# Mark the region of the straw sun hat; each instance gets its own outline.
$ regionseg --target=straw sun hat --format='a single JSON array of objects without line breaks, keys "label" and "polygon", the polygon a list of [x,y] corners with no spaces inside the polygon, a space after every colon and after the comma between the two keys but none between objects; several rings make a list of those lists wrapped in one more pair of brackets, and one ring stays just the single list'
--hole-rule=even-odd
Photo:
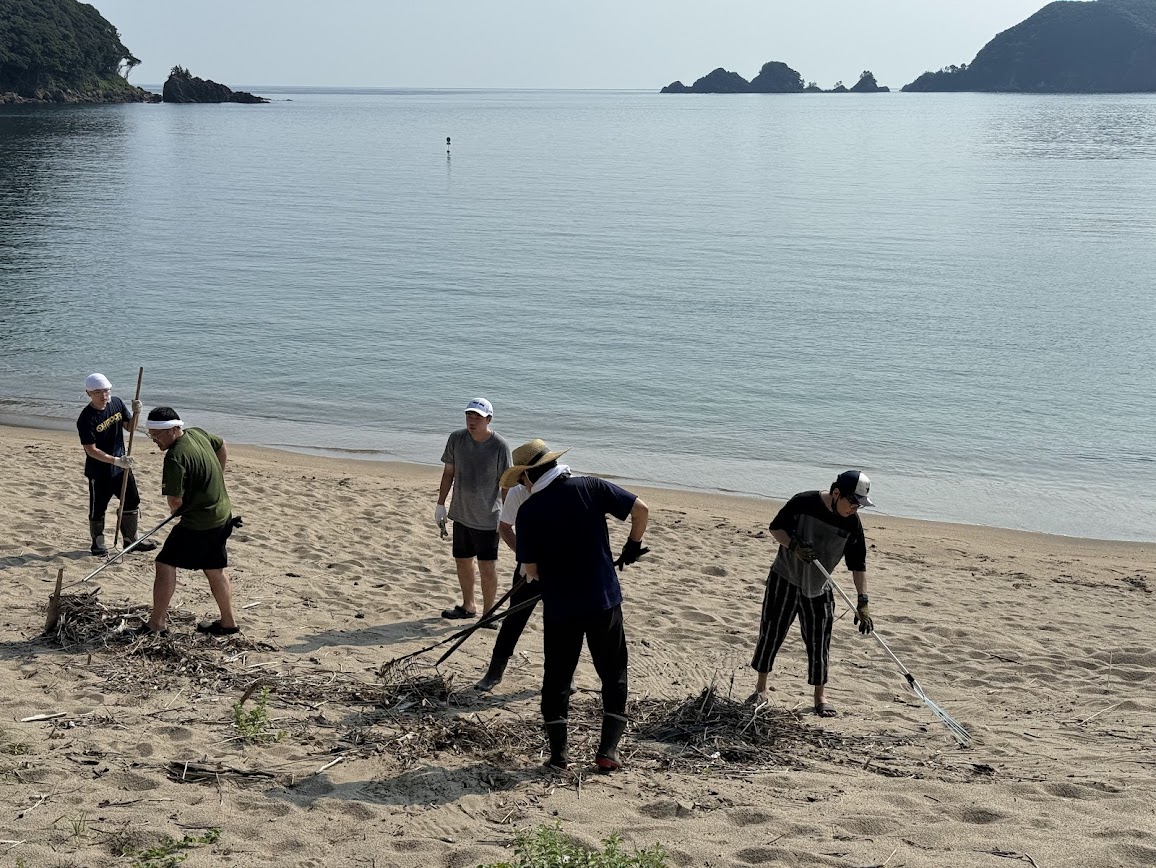
[{"label": "straw sun hat", "polygon": [[516,448],[512,452],[513,465],[502,474],[499,485],[506,490],[518,484],[518,480],[522,473],[532,468],[541,466],[557,459],[570,450],[551,451],[545,442],[540,439],[534,439]]}]

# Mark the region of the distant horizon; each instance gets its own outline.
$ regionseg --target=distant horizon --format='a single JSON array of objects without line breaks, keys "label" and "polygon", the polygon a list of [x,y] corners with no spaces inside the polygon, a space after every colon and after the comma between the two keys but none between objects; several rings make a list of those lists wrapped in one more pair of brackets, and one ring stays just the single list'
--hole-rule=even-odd
[{"label": "distant horizon", "polygon": [[[142,61],[132,79],[162,82],[173,65],[182,65],[198,76],[236,87],[247,81],[276,80],[283,84],[253,86],[456,90],[658,90],[676,80],[688,84],[720,67],[751,79],[767,61],[781,61],[824,88],[856,82],[862,70],[871,70],[880,84],[897,90],[927,72],[971,61],[987,41],[1048,5],[1045,0],[893,0],[882,9],[868,8],[854,0],[830,0],[804,8],[778,0],[721,0],[707,9],[687,0],[637,0],[630,4],[593,0],[581,7],[543,8],[530,0],[497,0],[483,7],[468,0],[446,0],[435,7],[397,5],[355,0],[324,8],[299,0],[251,0],[243,5],[214,0],[178,7],[147,0],[93,0],[93,5],[116,27],[129,50]],[[421,85],[392,82],[421,79]]]}]

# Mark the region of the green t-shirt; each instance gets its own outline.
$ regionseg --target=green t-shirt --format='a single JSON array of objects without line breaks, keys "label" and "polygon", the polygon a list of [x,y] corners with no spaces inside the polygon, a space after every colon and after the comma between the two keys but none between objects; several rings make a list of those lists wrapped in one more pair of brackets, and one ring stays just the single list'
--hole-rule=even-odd
[{"label": "green t-shirt", "polygon": [[180,523],[190,530],[207,530],[224,525],[231,515],[231,503],[225,487],[222,468],[215,454],[224,444],[223,439],[198,428],[188,428],[165,453],[162,480],[162,495],[183,498],[183,510]]}]

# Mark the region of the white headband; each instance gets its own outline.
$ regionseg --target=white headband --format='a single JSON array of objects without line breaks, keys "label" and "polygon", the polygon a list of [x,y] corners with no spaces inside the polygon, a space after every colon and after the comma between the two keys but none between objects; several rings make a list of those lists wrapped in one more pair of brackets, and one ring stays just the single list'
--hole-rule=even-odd
[{"label": "white headband", "polygon": [[183,427],[184,423],[179,419],[173,420],[146,420],[146,426],[148,430],[165,430],[179,427]]}]

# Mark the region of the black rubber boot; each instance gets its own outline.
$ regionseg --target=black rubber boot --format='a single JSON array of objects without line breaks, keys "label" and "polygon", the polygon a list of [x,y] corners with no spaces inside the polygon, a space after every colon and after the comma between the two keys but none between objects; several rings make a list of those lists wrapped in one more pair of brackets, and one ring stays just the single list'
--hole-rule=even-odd
[{"label": "black rubber boot", "polygon": [[[127,511],[122,514],[121,523],[123,541],[126,548],[137,540],[139,512],[135,511]],[[157,546],[153,541],[145,541],[132,550],[136,552],[145,552],[155,550]]]},{"label": "black rubber boot", "polygon": [[600,745],[595,760],[596,765],[601,771],[609,772],[618,770],[621,766],[621,758],[618,750],[618,746],[621,738],[627,728],[628,722],[625,716],[611,714],[604,714],[602,724]]},{"label": "black rubber boot", "polygon": [[547,764],[554,769],[565,770],[570,768],[571,762],[568,750],[568,722],[565,718],[560,720],[546,723],[545,727],[550,748],[550,757]]},{"label": "black rubber boot", "polygon": [[508,662],[508,658],[499,660],[500,659],[492,658],[487,671],[483,678],[475,684],[475,689],[480,691],[489,692],[498,684],[502,681],[505,669]]},{"label": "black rubber boot", "polygon": [[92,539],[92,544],[90,550],[93,555],[103,556],[107,555],[107,548],[104,537],[104,533],[105,521],[103,517],[96,520],[89,519],[90,535]]}]

